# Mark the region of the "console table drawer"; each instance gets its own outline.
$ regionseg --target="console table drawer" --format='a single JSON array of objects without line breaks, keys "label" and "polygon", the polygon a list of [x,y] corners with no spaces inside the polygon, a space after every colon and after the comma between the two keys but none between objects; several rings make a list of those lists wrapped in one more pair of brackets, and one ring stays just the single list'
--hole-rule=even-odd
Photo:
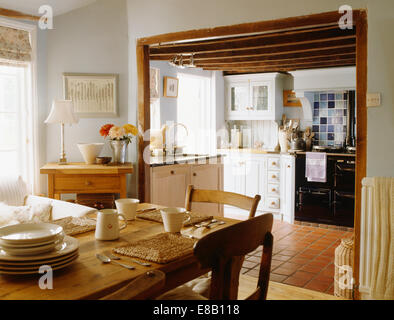
[{"label": "console table drawer", "polygon": [[55,175],[55,191],[93,191],[97,192],[104,191],[112,192],[120,190],[120,180],[119,176],[105,175]]}]

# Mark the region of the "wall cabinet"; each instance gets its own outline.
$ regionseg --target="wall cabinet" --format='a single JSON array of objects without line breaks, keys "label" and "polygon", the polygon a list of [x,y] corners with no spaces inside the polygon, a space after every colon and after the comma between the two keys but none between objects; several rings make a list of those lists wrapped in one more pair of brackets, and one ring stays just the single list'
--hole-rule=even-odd
[{"label": "wall cabinet", "polygon": [[275,73],[268,73],[264,74],[256,74],[225,76],[225,86],[226,120],[280,120],[283,112],[283,92],[284,88],[291,88],[291,76]]},{"label": "wall cabinet", "polygon": [[[155,204],[170,207],[184,207],[186,191],[188,185],[193,184],[195,188],[199,189],[216,190],[223,190],[223,166],[220,164],[205,164],[201,165],[195,164],[180,164],[176,165],[170,165],[154,167],[151,168],[151,202]],[[192,210],[203,214],[221,216],[222,214],[222,206],[215,204],[196,203],[192,205]]]}]

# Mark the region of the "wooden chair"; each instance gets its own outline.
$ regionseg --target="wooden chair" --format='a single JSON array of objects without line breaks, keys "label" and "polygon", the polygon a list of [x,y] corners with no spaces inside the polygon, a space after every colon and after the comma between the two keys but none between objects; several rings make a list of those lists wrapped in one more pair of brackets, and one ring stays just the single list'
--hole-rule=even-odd
[{"label": "wooden chair", "polygon": [[216,190],[210,190],[194,189],[194,185],[188,185],[186,193],[185,206],[186,210],[191,211],[192,202],[199,202],[224,204],[234,206],[249,211],[249,219],[255,216],[258,204],[261,199],[261,195],[257,195],[253,198],[243,195],[235,193]]},{"label": "wooden chair", "polygon": [[[273,214],[264,214],[210,233],[199,240],[194,247],[194,254],[197,258],[202,268],[210,268],[212,271],[212,277],[210,283],[210,290],[209,299],[214,300],[236,300],[238,296],[238,292],[240,271],[240,258],[255,250],[260,246],[263,245],[259,275],[256,290],[246,300],[265,300],[267,295],[272,256],[273,240],[272,231],[273,218]],[[183,300],[188,299],[196,299],[196,293],[190,288],[184,285],[170,291],[159,297],[162,300],[175,299]],[[200,299],[205,299],[201,295]]]},{"label": "wooden chair", "polygon": [[165,283],[165,275],[162,271],[158,270],[152,270],[136,278],[120,289],[100,299],[101,300],[145,300],[155,298],[163,287]]}]

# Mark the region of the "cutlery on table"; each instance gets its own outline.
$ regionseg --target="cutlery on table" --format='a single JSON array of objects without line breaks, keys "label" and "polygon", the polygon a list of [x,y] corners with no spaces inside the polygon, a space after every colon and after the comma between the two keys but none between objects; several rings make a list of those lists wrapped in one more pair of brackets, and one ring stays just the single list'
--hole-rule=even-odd
[{"label": "cutlery on table", "polygon": [[225,221],[214,221],[216,222],[212,222],[204,227],[208,228],[212,228],[210,227],[217,225],[222,225],[226,223]]},{"label": "cutlery on table", "polygon": [[[120,257],[116,256],[109,252],[105,252],[106,256],[107,256],[112,260],[118,260],[122,259]],[[140,261],[129,258],[129,260],[130,260],[135,263],[140,264],[140,265],[148,267],[152,265],[150,263],[140,262]]]},{"label": "cutlery on table", "polygon": [[159,209],[155,208],[148,208],[146,209],[142,209],[135,211],[138,213],[144,213],[152,211],[155,211]]},{"label": "cutlery on table", "polygon": [[101,261],[104,263],[111,263],[117,264],[123,267],[134,271],[135,267],[121,263],[118,262],[110,259],[109,257],[100,254],[96,254],[96,257]]},{"label": "cutlery on table", "polygon": [[193,227],[199,228],[204,227],[205,227],[210,224],[213,223],[215,223],[219,220],[213,219],[207,222],[198,223],[193,225]]}]

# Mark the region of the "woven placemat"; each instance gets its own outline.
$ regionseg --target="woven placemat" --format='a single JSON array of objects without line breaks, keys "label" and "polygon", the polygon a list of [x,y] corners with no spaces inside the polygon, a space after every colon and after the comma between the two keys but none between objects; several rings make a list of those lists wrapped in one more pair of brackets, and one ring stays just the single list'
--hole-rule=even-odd
[{"label": "woven placemat", "polygon": [[66,218],[56,219],[58,220],[53,220],[52,223],[62,226],[65,233],[65,234],[70,236],[90,231],[95,230],[96,226],[96,221],[92,219],[87,218],[71,217],[64,217]]},{"label": "woven placemat", "polygon": [[[161,214],[160,210],[156,210],[156,211],[147,212],[139,214],[137,214],[137,217],[142,219],[163,223]],[[194,212],[190,212],[191,220],[186,223],[184,223],[184,227],[186,227],[208,220],[212,220],[214,216],[205,216]],[[184,220],[187,220],[188,216],[189,215],[185,215]]]},{"label": "woven placemat", "polygon": [[137,258],[161,264],[168,263],[193,252],[193,248],[194,244],[197,240],[184,237],[178,234],[168,233],[161,233],[154,236],[133,242],[121,247],[117,247],[113,249],[114,252],[123,255]]}]

